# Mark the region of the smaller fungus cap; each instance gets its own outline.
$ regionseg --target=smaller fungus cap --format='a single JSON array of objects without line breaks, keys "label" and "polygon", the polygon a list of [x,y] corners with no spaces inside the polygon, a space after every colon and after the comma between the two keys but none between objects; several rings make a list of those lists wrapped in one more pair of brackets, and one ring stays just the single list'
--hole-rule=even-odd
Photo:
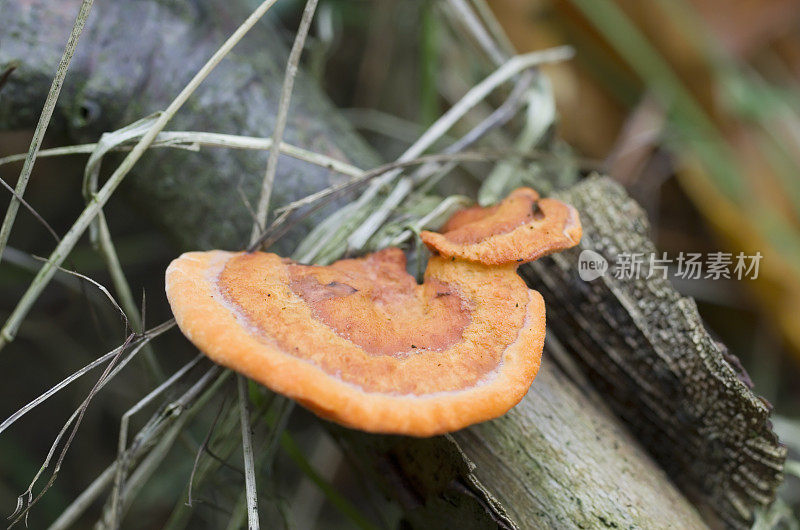
[{"label": "smaller fungus cap", "polygon": [[512,266],[493,267],[435,256],[429,260],[422,286],[405,269],[405,254],[395,247],[357,259],[341,260],[329,266],[305,266],[270,253],[188,252],[172,262],[166,272],[166,293],[180,329],[202,351],[213,360],[294,399],[322,417],[365,431],[427,436],[448,432],[502,415],[522,399],[538,371],[545,333],[545,312],[542,297],[525,285]]},{"label": "smaller fungus cap", "polygon": [[444,226],[441,233],[424,231],[420,234],[423,241],[431,250],[441,255],[492,265],[529,262],[551,253],[575,246],[581,238],[582,230],[577,211],[571,206],[555,199],[546,198],[541,199],[535,190],[525,187],[517,189],[497,205],[489,207],[473,207],[456,212]]}]

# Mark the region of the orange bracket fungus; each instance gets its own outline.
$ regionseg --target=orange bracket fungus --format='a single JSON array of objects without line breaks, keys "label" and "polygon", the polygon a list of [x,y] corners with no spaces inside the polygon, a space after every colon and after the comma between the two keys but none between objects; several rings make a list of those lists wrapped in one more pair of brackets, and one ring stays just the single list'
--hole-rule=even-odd
[{"label": "orange bracket fungus", "polygon": [[[406,257],[399,248],[388,248],[361,258],[341,260],[329,266],[303,265],[271,253],[189,252],[174,260],[166,271],[166,292],[180,329],[199,349],[216,362],[233,369],[297,401],[323,418],[364,431],[426,436],[450,432],[503,414],[523,398],[538,371],[545,333],[545,307],[540,293],[529,289],[516,271],[518,261],[502,265],[488,265],[444,255],[431,256],[421,286],[406,270]],[[567,223],[578,224],[577,215],[569,213]]]},{"label": "orange bracket fungus", "polygon": [[575,246],[581,238],[582,230],[577,212],[573,207],[555,199],[541,198],[535,190],[523,187],[517,189],[496,206],[468,208],[454,214],[439,233],[423,231],[420,235],[424,243],[432,250],[442,255],[492,265],[529,262],[551,253]]}]

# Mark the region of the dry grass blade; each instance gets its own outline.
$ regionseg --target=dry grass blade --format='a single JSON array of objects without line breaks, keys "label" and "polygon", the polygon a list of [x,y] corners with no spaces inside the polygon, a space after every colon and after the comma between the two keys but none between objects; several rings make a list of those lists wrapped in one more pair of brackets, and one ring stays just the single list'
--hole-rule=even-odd
[{"label": "dry grass blade", "polygon": [[[64,459],[81,423],[83,417],[92,399],[108,379],[119,358],[135,337],[132,333],[126,340],[115,357],[111,361],[103,373],[80,406],[70,418],[58,436],[44,464],[31,483],[27,491],[19,496],[16,510],[9,517],[12,521],[8,528],[14,527],[23,517],[27,520],[27,515],[33,507],[49,489],[55,481]],[[59,455],[51,475],[41,492],[34,499],[33,494],[33,487],[38,478],[47,467],[57,445],[70,424],[74,424]],[[27,506],[23,507],[25,497],[27,497]]]},{"label": "dry grass blade", "polygon": [[473,9],[469,6],[465,0],[449,0],[448,3],[458,16],[459,20],[466,28],[468,32],[472,34],[475,39],[492,61],[494,63],[499,66],[507,59],[508,55],[498,44],[497,40],[488,33],[476,15]]},{"label": "dry grass blade", "polygon": [[258,530],[260,526],[259,519],[257,486],[256,481],[255,461],[253,453],[252,431],[249,398],[246,378],[241,375],[237,375],[237,382],[242,438],[242,446],[246,489],[248,530]]},{"label": "dry grass blade", "polygon": [[[295,79],[304,45],[318,1],[319,0],[308,0],[304,9],[300,24],[289,56],[281,93],[275,128],[272,138],[274,144],[280,145],[286,124]],[[259,237],[260,227],[265,226],[279,157],[279,150],[272,149],[270,151],[258,205],[256,222],[251,235],[251,244]]]},{"label": "dry grass blade", "polygon": [[127,435],[130,418],[150,403],[163,392],[172,386],[195,366],[196,366],[203,357],[200,353],[195,358],[173,374],[171,377],[149,393],[132,407],[122,416],[118,441],[118,455],[117,459],[119,463],[116,469],[113,493],[112,498],[111,509],[113,513],[118,513],[119,509],[119,497],[124,479],[124,473],[127,468],[128,463],[126,450],[127,444]]},{"label": "dry grass blade", "polygon": [[[172,148],[193,151],[197,151],[202,147],[215,147],[248,150],[270,150],[272,146],[272,139],[228,134],[197,131],[162,131],[149,147],[154,148]],[[353,176],[360,174],[362,170],[345,162],[283,142],[278,146],[282,154],[347,175]],[[41,150],[38,157],[52,157],[82,154],[92,154],[97,148],[100,143],[92,143]],[[131,142],[136,140],[147,131],[141,131],[141,135],[131,138],[112,147],[109,151],[130,151],[133,146]],[[16,154],[0,158],[0,166],[7,164],[24,160],[25,154]]]},{"label": "dry grass blade", "polygon": [[65,77],[92,6],[94,0],[83,0],[59,64],[34,133],[32,141],[17,183],[15,193],[10,203],[0,230],[0,257],[3,254],[14,223],[19,206],[19,200],[24,194],[39,150],[57,102]]},{"label": "dry grass blade", "polygon": [[189,479],[187,490],[187,498],[186,505],[190,507],[193,505],[193,500],[192,493],[195,475],[196,475],[201,456],[204,452],[210,455],[212,455],[208,448],[211,439],[221,416],[225,408],[226,401],[223,397],[218,410],[204,439],[196,453]]},{"label": "dry grass blade", "polygon": [[57,243],[61,240],[60,239],[55,231],[49,223],[13,188],[0,177],[0,184],[10,192],[13,198],[25,207],[46,229]]},{"label": "dry grass blade", "polygon": [[[153,416],[137,435],[128,450],[123,453],[122,458],[117,460],[117,476],[121,482],[115,481],[115,486],[108,503],[104,518],[98,527],[119,528],[122,518],[132,502],[135,495],[141,488],[163,459],[188,420],[196,414],[227,378],[230,372],[224,372],[218,376],[221,370],[220,366],[212,366],[183,394],[176,400],[168,404]],[[126,483],[127,469],[133,457],[154,444],[155,447],[130,478]],[[217,379],[199,401],[193,406],[189,414],[184,414],[186,410],[216,376]],[[175,422],[170,428],[168,424]]]},{"label": "dry grass blade", "polygon": [[[571,47],[563,46],[512,57],[486,78],[467,92],[463,97],[435,122],[399,159],[401,161],[410,159],[420,155],[437,139],[446,132],[467,113],[499,86],[514,76],[530,68],[546,63],[563,61],[572,57],[573,51]],[[347,244],[349,248],[360,250],[405,196],[404,190],[394,190],[380,206],[348,237]],[[377,194],[379,187],[391,181],[398,173],[392,172],[385,175],[374,184],[365,194],[371,196]]]},{"label": "dry grass blade", "polygon": [[[83,144],[39,150],[37,158],[41,158],[83,154],[90,154],[96,146],[96,144]],[[24,161],[27,155],[24,153],[17,153],[19,154],[9,155],[4,157],[0,157],[0,166],[16,162]]]},{"label": "dry grass blade", "polygon": [[[129,328],[129,324],[127,316],[125,312],[107,288],[95,280],[85,275],[62,267],[57,267],[58,270],[67,274],[74,276],[90,283],[101,291],[114,307],[120,315],[124,323],[126,332]],[[32,256],[36,259],[43,262],[47,261],[46,259],[39,256]]]},{"label": "dry grass blade", "polygon": [[58,267],[66,258],[85,230],[112,195],[115,190],[170,120],[219,63],[277,0],[265,0],[210,58],[160,116],[113,173],[78,218],[49,258],[48,262],[41,270],[19,302],[0,332],[0,347],[13,339],[20,324],[41,292],[52,278]]},{"label": "dry grass blade", "polygon": [[[11,526],[15,525],[21,518],[26,516],[29,511],[46,492],[55,480],[61,465],[86,409],[94,396],[130,362],[147,342],[170,329],[174,326],[174,319],[155,327],[137,338],[132,333],[121,346],[112,351],[111,361],[86,398],[65,423],[54,441],[44,462],[26,490],[18,499],[17,509],[8,519],[13,519]],[[66,443],[60,454],[53,472],[48,482],[40,493],[34,499],[32,494],[33,488],[41,475],[48,468],[58,446],[72,424],[74,424],[73,428]],[[129,355],[120,362],[116,362],[128,347],[135,344]],[[23,509],[24,497],[28,497],[28,505]]]}]

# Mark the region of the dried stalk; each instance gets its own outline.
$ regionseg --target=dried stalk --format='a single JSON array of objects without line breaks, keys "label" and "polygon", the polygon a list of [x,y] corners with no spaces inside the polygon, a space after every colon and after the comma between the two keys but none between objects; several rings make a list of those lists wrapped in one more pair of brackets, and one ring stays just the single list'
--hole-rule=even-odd
[{"label": "dried stalk", "polygon": [[10,202],[0,232],[0,258],[4,251],[17,214],[21,198],[24,194],[39,150],[56,105],[65,77],[92,6],[94,0],[83,0],[59,64],[34,133],[32,141],[17,183],[15,193]]},{"label": "dried stalk", "polygon": [[[165,131],[158,134],[150,148],[173,148],[196,151],[201,147],[217,147],[250,150],[270,150],[272,146],[272,139],[237,135],[196,131]],[[354,176],[361,174],[362,170],[345,162],[283,142],[281,142],[279,149],[281,153],[296,159],[311,163],[345,175]],[[93,153],[100,143],[90,143],[42,150],[38,153],[39,158]],[[129,142],[143,135],[145,131],[140,134],[117,144],[109,151],[124,151],[133,149]],[[25,154],[16,154],[0,158],[0,166],[7,164],[24,160]]]},{"label": "dried stalk", "polygon": [[0,332],[0,348],[13,339],[22,321],[41,292],[51,279],[57,268],[65,259],[87,227],[102,208],[125,177],[174,115],[218,64],[277,0],[265,0],[212,56],[158,118],[110,177],[76,221],[50,256],[47,263],[37,275]]},{"label": "dried stalk", "polygon": [[[124,344],[103,355],[77,371],[73,373],[21,408],[4,421],[0,426],[0,434],[23,416],[73,382],[98,366],[108,361],[118,355],[123,350]],[[175,324],[174,320],[170,320],[149,330],[143,334],[139,344],[148,342],[172,328]]]},{"label": "dried stalk", "polygon": [[253,453],[252,430],[250,417],[251,417],[248,391],[246,378],[241,375],[237,375],[237,381],[242,439],[243,459],[244,463],[247,505],[248,530],[259,530],[260,526],[259,519],[257,486],[256,482],[255,461]]},{"label": "dried stalk", "polygon": [[[137,435],[124,457],[115,461],[116,470],[126,467],[127,463],[138,457],[151,447],[155,447],[132,475],[130,480],[122,486],[117,511],[107,509],[102,520],[98,521],[97,528],[119,528],[121,521],[135,496],[165,457],[177,437],[186,425],[206,404],[216,393],[231,373],[227,371],[220,373],[221,369],[217,366],[212,366],[185,392],[176,400],[168,404],[149,421]],[[209,383],[216,377],[216,379],[209,388]]]},{"label": "dried stalk", "polygon": [[128,428],[131,417],[154,400],[157,397],[181,378],[199,362],[204,357],[198,354],[194,359],[177,371],[168,379],[149,393],[123,414],[121,421],[118,442],[118,453],[117,462],[111,506],[112,513],[117,514],[120,509],[119,498],[124,478],[124,472],[127,467],[126,453]]},{"label": "dried stalk", "polygon": [[[284,131],[286,125],[294,82],[298,69],[299,61],[317,4],[319,0],[308,0],[304,9],[300,24],[289,56],[280,98],[277,118],[272,139],[274,144],[280,144],[282,140]],[[266,222],[279,155],[278,150],[270,150],[257,211],[257,221],[251,235],[251,244],[256,240],[266,224]]]}]

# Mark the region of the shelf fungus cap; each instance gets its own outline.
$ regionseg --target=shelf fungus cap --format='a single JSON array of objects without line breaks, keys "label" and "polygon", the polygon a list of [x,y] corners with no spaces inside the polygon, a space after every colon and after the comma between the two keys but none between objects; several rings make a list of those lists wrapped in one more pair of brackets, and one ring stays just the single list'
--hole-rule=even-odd
[{"label": "shelf fungus cap", "polygon": [[448,432],[502,415],[523,398],[538,371],[545,333],[545,309],[541,294],[528,288],[512,266],[493,267],[435,256],[430,259],[421,286],[406,272],[404,252],[394,247],[361,258],[342,260],[328,266],[306,266],[270,253],[188,252],[171,263],[166,273],[166,292],[179,327],[194,344],[215,362],[233,369],[297,401],[323,418],[365,431],[427,436]]},{"label": "shelf fungus cap", "polygon": [[577,211],[571,206],[555,199],[541,198],[534,189],[523,187],[515,190],[496,206],[468,208],[455,213],[442,229],[442,233],[424,231],[420,234],[423,241],[431,250],[443,256],[450,257],[493,265],[530,262],[548,254],[575,246],[580,241],[582,230]]}]

